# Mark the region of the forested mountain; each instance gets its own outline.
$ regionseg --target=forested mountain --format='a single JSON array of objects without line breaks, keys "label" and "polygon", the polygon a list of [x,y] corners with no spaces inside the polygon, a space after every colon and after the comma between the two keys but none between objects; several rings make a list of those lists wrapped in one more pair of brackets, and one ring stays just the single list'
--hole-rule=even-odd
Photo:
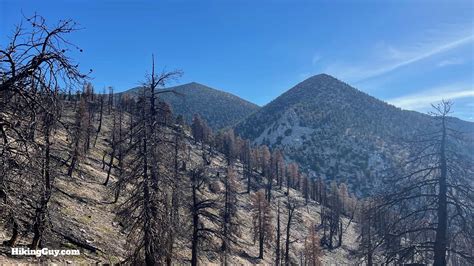
[{"label": "forested mountain", "polygon": [[[436,106],[432,115],[403,111],[367,95],[327,75],[318,75],[299,84],[237,125],[238,136],[231,126],[259,107],[231,95],[194,83],[161,90],[178,72],[156,73],[153,55],[151,69],[142,88],[119,94],[97,94],[88,77],[70,57],[70,49],[78,48],[65,39],[78,28],[72,20],[62,20],[52,28],[47,25],[44,18],[35,14],[18,27],[5,49],[0,49],[0,165],[0,264],[39,263],[154,265],[189,264],[193,266],[211,264],[234,265],[260,264],[269,265],[425,264],[444,265],[470,265],[474,263],[473,225],[474,199],[472,153],[472,124],[450,117],[452,103],[447,100]],[[169,94],[182,95],[183,106]],[[391,176],[384,176],[384,170],[391,166]],[[367,197],[369,188],[376,192]],[[359,194],[352,193],[347,183]]]},{"label": "forested mountain", "polygon": [[[187,122],[191,122],[194,114],[198,114],[207,121],[210,127],[214,130],[218,130],[227,127],[232,126],[252,113],[258,110],[258,106],[239,97],[229,93],[214,89],[195,82],[185,84],[164,89],[173,91],[176,93],[168,93],[160,94],[160,99],[168,103],[172,107],[173,113],[184,116]],[[137,95],[141,92],[139,87],[123,92],[126,94]]]},{"label": "forested mountain", "polygon": [[[429,116],[417,112],[402,110],[368,95],[329,75],[321,74],[309,78],[292,88],[237,125],[234,130],[243,137],[251,139],[255,144],[264,144],[284,150],[289,159],[299,163],[314,176],[320,176],[325,179],[347,181],[355,191],[364,194],[371,188],[377,187],[380,180],[376,177],[383,174],[384,170],[395,165],[403,154],[405,141],[422,132],[427,132],[435,126]],[[459,130],[470,132],[465,141],[464,152],[472,151],[473,123],[463,121],[456,118],[451,118],[452,124]]]}]

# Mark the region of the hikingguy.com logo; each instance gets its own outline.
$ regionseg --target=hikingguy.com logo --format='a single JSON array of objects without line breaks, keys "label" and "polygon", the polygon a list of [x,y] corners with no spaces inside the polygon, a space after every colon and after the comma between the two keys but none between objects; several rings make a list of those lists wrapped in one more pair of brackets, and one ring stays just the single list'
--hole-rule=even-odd
[{"label": "hikingguy.com logo", "polygon": [[62,256],[75,256],[80,255],[80,251],[78,250],[55,250],[46,248],[40,249],[18,248],[12,248],[11,251],[11,255],[20,256],[34,256],[38,257],[45,256],[55,256],[53,257]]}]

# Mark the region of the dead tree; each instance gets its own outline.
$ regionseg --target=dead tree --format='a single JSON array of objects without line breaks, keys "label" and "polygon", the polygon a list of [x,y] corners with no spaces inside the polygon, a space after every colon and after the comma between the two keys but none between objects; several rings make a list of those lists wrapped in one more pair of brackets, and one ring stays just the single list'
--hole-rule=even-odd
[{"label": "dead tree", "polygon": [[97,140],[102,128],[103,116],[103,111],[104,101],[105,95],[103,94],[99,96],[99,103],[100,101],[99,110],[99,117],[98,124],[96,132],[96,136],[95,137],[93,146],[95,147]]},{"label": "dead tree", "polygon": [[464,133],[452,128],[450,114],[452,103],[445,101],[434,107],[433,123],[431,127],[424,128],[425,132],[417,135],[412,140],[406,141],[407,149],[411,152],[397,169],[391,169],[394,174],[386,177],[384,181],[388,186],[382,189],[377,199],[380,204],[375,205],[373,213],[384,214],[386,218],[386,224],[377,227],[377,233],[381,238],[387,263],[395,262],[400,263],[410,262],[425,263],[432,263],[436,265],[444,265],[448,263],[446,255],[449,251],[452,258],[456,258],[468,264],[473,262],[473,243],[472,239],[473,229],[472,219],[474,210],[472,180],[473,168],[471,158],[467,155],[459,152],[466,141]]},{"label": "dead tree", "polygon": [[375,225],[374,223],[373,216],[370,212],[373,208],[374,202],[369,199],[364,201],[362,205],[358,219],[361,226],[359,235],[358,240],[359,244],[359,248],[358,252],[360,257],[364,259],[364,263],[368,266],[374,266],[374,256],[376,244],[374,233],[373,233]]},{"label": "dead tree", "polygon": [[191,250],[191,265],[195,266],[198,265],[198,260],[200,245],[203,239],[209,238],[212,235],[219,236],[218,232],[211,228],[205,227],[203,221],[207,220],[214,223],[219,223],[220,219],[217,215],[213,214],[212,210],[219,208],[217,203],[214,199],[204,198],[201,194],[206,181],[206,177],[204,168],[198,168],[190,171],[189,175],[191,184],[191,201],[190,210],[192,218],[192,227]]},{"label": "dead tree", "polygon": [[287,221],[286,230],[285,251],[285,265],[290,265],[290,259],[289,254],[291,239],[290,241],[291,233],[291,227],[296,209],[297,207],[296,203],[288,196],[287,202],[286,207],[287,205]]},{"label": "dead tree", "polygon": [[174,142],[173,144],[174,148],[173,157],[173,172],[170,184],[171,188],[171,201],[168,219],[168,230],[169,232],[167,236],[167,251],[165,261],[166,265],[172,265],[172,261],[175,243],[180,230],[182,229],[182,223],[180,215],[180,209],[185,206],[185,197],[184,193],[180,188],[185,186],[185,182],[183,180],[183,171],[186,171],[180,165],[184,157],[183,155],[183,151],[185,147],[184,139],[185,135],[184,128],[184,121],[180,121],[178,120],[174,128]]},{"label": "dead tree", "polygon": [[[67,41],[66,36],[76,30],[76,24],[70,20],[63,20],[53,27],[47,25],[43,17],[35,15],[26,19],[25,23],[15,29],[6,48],[0,50],[0,130],[1,136],[0,149],[2,165],[2,174],[0,194],[3,198],[2,207],[12,223],[12,238],[6,243],[12,246],[16,244],[20,229],[25,228],[32,228],[34,235],[32,246],[39,246],[45,229],[47,208],[55,175],[53,170],[51,131],[60,118],[57,114],[60,86],[72,88],[80,84],[86,76],[80,73],[78,66],[67,56],[72,49],[81,50]],[[40,138],[35,134],[41,133]],[[22,186],[18,186],[20,179]]]},{"label": "dead tree", "polygon": [[33,225],[33,239],[31,245],[31,249],[38,249],[42,241],[46,225],[47,219],[48,204],[52,194],[54,179],[57,174],[57,172],[53,166],[52,135],[52,131],[59,119],[59,111],[60,111],[57,100],[59,95],[55,94],[47,97],[44,101],[49,103],[50,109],[43,113],[42,133],[43,141],[41,150],[42,155],[41,170],[42,181],[40,181],[41,185],[41,190],[39,200],[35,212],[35,219]]},{"label": "dead tree", "polygon": [[71,178],[75,170],[85,155],[86,151],[86,141],[88,126],[87,128],[88,113],[88,109],[86,100],[82,96],[79,106],[78,110],[75,116],[75,121],[71,128],[69,135],[71,140],[71,162],[69,166],[67,175]]},{"label": "dead tree", "polygon": [[275,247],[276,245],[275,256],[275,265],[277,266],[281,265],[281,216],[280,205],[280,201],[278,201],[277,206],[277,223],[276,240]]},{"label": "dead tree", "polygon": [[268,202],[265,198],[265,193],[261,190],[252,195],[252,204],[251,208],[253,221],[254,241],[258,238],[259,248],[259,259],[263,259],[264,253],[264,247],[266,243],[270,243],[272,239],[272,216],[270,206]]},{"label": "dead tree", "polygon": [[265,145],[264,145],[260,147],[259,152],[259,162],[261,170],[261,174],[266,180],[265,188],[266,198],[269,203],[271,200],[271,194],[273,183],[273,176],[271,168],[271,154],[269,148]]},{"label": "dead tree", "polygon": [[108,106],[108,113],[110,116],[113,107],[114,105],[114,91],[113,87],[110,86],[108,89],[109,90],[108,97],[107,108]]},{"label": "dead tree", "polygon": [[144,263],[148,265],[164,264],[169,256],[168,227],[161,225],[169,220],[169,213],[168,194],[161,190],[159,186],[169,186],[167,175],[173,167],[172,160],[166,159],[168,153],[172,153],[172,147],[167,139],[163,126],[160,122],[158,106],[158,94],[165,91],[156,91],[165,85],[167,81],[176,77],[181,72],[164,72],[159,75],[155,74],[155,65],[153,60],[151,73],[144,85],[144,89],[137,105],[137,112],[131,114],[134,118],[130,130],[130,143],[126,154],[128,166],[116,184],[116,192],[128,187],[132,189],[121,209],[119,217],[123,217],[126,229],[130,230],[130,243],[128,259],[135,263]]},{"label": "dead tree", "polygon": [[294,188],[296,184],[296,180],[299,179],[299,168],[297,164],[295,163],[290,163],[287,168],[287,191],[287,195],[289,195],[289,190],[290,188]]},{"label": "dead tree", "polygon": [[323,237],[321,241],[323,245],[330,249],[336,248],[342,245],[343,233],[342,227],[342,223],[341,204],[339,196],[339,192],[337,184],[333,181],[331,184],[331,191],[330,191],[326,206],[322,206],[321,221],[323,228]]},{"label": "dead tree", "polygon": [[237,194],[238,184],[236,179],[236,175],[233,169],[229,167],[223,181],[224,181],[224,203],[222,211],[221,209],[222,225],[222,239],[221,250],[224,256],[224,265],[227,265],[227,256],[231,243],[235,243],[240,234],[240,228],[239,223],[237,219]]},{"label": "dead tree", "polygon": [[117,136],[118,129],[117,120],[115,113],[113,115],[112,129],[110,135],[111,133],[111,138],[110,143],[111,147],[109,156],[110,158],[108,165],[107,176],[105,181],[103,184],[105,187],[108,184],[112,170],[114,167],[114,160],[116,156],[118,145],[121,140],[119,136]]},{"label": "dead tree", "polygon": [[250,193],[252,184],[251,185],[252,167],[252,163],[251,148],[250,141],[246,140],[241,150],[241,152],[240,159],[243,165],[243,174],[247,181],[247,193]]},{"label": "dead tree", "polygon": [[316,226],[313,221],[308,228],[308,234],[306,238],[305,237],[304,248],[304,253],[305,261],[304,265],[315,266],[321,266],[322,264],[320,260],[320,258],[322,254],[321,250],[319,237],[317,235],[316,230]]}]

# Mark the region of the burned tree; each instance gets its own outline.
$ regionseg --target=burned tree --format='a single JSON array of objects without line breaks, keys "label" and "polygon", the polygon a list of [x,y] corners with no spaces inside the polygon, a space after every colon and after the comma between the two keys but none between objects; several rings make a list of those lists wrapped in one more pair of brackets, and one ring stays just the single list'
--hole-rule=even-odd
[{"label": "burned tree", "polygon": [[198,256],[201,242],[212,235],[219,236],[219,234],[216,230],[204,226],[204,219],[214,223],[219,223],[220,218],[211,211],[218,208],[217,202],[213,199],[206,198],[201,195],[206,181],[205,168],[198,168],[190,171],[189,175],[191,183],[191,200],[190,209],[192,220],[191,257],[191,265],[195,266],[198,265]]},{"label": "burned tree", "polygon": [[121,138],[121,118],[119,122],[117,119],[115,112],[113,115],[112,128],[111,132],[110,133],[111,137],[109,141],[110,141],[110,148],[109,157],[110,159],[107,165],[108,165],[107,176],[105,181],[103,184],[105,187],[108,184],[112,170],[114,167],[114,160],[117,154],[120,142],[122,141]]},{"label": "burned tree", "polygon": [[70,139],[71,161],[69,166],[67,176],[71,177],[81,161],[85,155],[87,147],[87,140],[86,142],[88,132],[87,121],[89,116],[88,111],[87,102],[83,96],[80,101],[78,109],[75,116],[75,120],[74,124],[70,128],[70,133],[69,131]]},{"label": "burned tree", "polygon": [[369,199],[363,202],[358,217],[358,221],[361,225],[360,232],[358,239],[359,245],[358,251],[358,255],[362,258],[364,263],[369,266],[374,266],[374,255],[377,241],[374,233],[376,225],[374,222],[374,216],[370,213],[374,206],[374,202]]},{"label": "burned tree", "polygon": [[[72,88],[81,83],[86,76],[80,73],[78,66],[67,56],[72,49],[81,50],[67,41],[66,36],[76,30],[76,24],[70,20],[63,20],[53,27],[48,26],[42,16],[36,15],[25,19],[25,26],[21,25],[15,29],[8,45],[0,50],[0,129],[1,137],[0,146],[2,175],[0,189],[2,200],[2,209],[7,215],[12,224],[13,231],[11,239],[5,243],[14,246],[17,242],[19,231],[26,227],[33,229],[33,237],[32,246],[36,248],[41,245],[47,222],[47,212],[56,173],[54,169],[55,160],[52,137],[52,131],[59,122],[59,116],[61,92],[60,86]],[[21,216],[23,221],[17,218]]]},{"label": "burned tree", "polygon": [[224,205],[221,211],[222,227],[222,239],[221,250],[224,254],[224,264],[227,264],[227,254],[231,245],[231,243],[235,243],[237,238],[240,236],[240,227],[237,218],[237,194],[238,184],[236,178],[236,174],[234,170],[229,167],[223,181],[224,181]]},{"label": "burned tree", "polygon": [[252,161],[251,148],[250,141],[246,140],[243,145],[241,149],[240,155],[240,159],[243,165],[243,173],[244,177],[247,181],[247,193],[250,193],[251,188],[252,184],[251,185],[252,169]]},{"label": "burned tree", "polygon": [[264,252],[264,246],[272,240],[272,216],[270,206],[267,200],[266,200],[264,191],[261,190],[252,195],[252,206],[251,206],[253,222],[254,242],[258,237],[259,251],[259,258],[263,260]]},{"label": "burned tree", "polygon": [[304,249],[305,265],[316,266],[321,266],[322,264],[320,260],[320,258],[322,254],[321,250],[319,237],[317,236],[316,225],[312,222],[308,228],[308,234],[305,239],[304,245]]},{"label": "burned tree", "polygon": [[433,130],[419,135],[407,142],[410,152],[403,163],[398,168],[393,170],[395,174],[388,176],[384,181],[388,186],[381,190],[376,200],[380,203],[373,207],[372,213],[386,217],[385,223],[379,224],[376,228],[378,236],[382,239],[379,245],[383,246],[387,264],[391,262],[402,263],[408,262],[429,263],[436,265],[444,265],[448,264],[447,253],[453,259],[460,260],[466,263],[472,263],[474,259],[472,238],[473,232],[472,220],[474,212],[472,180],[473,168],[471,155],[456,152],[465,134],[451,128],[450,124],[453,120],[449,116],[452,104],[444,100],[441,104],[434,106],[435,112],[431,114],[433,118]]},{"label": "burned tree", "polygon": [[333,249],[341,246],[343,237],[342,215],[341,202],[339,197],[339,193],[338,186],[334,180],[331,184],[331,189],[328,198],[326,202],[326,206],[322,206],[321,219],[321,224],[323,228],[323,236],[321,240],[322,244],[328,248]]},{"label": "burned tree", "polygon": [[295,210],[297,209],[297,205],[295,201],[288,196],[287,201],[286,208],[287,206],[287,220],[286,229],[285,250],[285,265],[290,265],[290,259],[289,255],[290,247],[291,239],[290,241],[291,235],[291,227],[293,223],[294,213],[295,215]]},{"label": "burned tree", "polygon": [[130,230],[129,239],[131,253],[128,259],[134,262],[150,265],[163,264],[169,256],[167,236],[169,232],[162,224],[169,219],[167,199],[168,194],[159,188],[168,184],[169,169],[172,169],[172,160],[165,160],[166,154],[171,153],[173,149],[165,133],[165,127],[160,123],[158,103],[158,94],[165,91],[158,92],[157,89],[164,86],[167,81],[176,77],[181,72],[164,72],[159,75],[155,74],[154,59],[151,73],[144,85],[144,89],[138,103],[138,112],[130,114],[134,117],[130,130],[134,134],[129,136],[130,144],[127,154],[129,166],[116,185],[116,189],[123,189],[129,186],[132,190],[121,207],[120,216],[124,218],[125,228]]},{"label": "burned tree", "polygon": [[98,96],[99,98],[99,115],[98,124],[96,132],[96,136],[95,137],[93,146],[95,147],[97,140],[102,128],[103,120],[103,115],[104,99],[105,97],[104,92],[103,94]]},{"label": "burned tree", "polygon": [[279,266],[280,264],[281,266],[281,214],[280,201],[278,201],[277,206],[277,221],[276,236],[276,240],[275,247],[276,245],[275,254],[275,265]]}]

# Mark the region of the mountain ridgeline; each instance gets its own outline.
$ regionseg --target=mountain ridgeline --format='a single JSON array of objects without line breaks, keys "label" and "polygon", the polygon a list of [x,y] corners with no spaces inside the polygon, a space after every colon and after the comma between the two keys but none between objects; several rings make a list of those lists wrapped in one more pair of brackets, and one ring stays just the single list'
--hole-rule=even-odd
[{"label": "mountain ridgeline", "polygon": [[[245,138],[253,140],[255,144],[264,144],[284,150],[288,160],[299,162],[311,175],[321,177],[327,180],[337,180],[347,182],[358,194],[365,194],[372,188],[376,187],[380,181],[377,177],[390,167],[401,161],[405,150],[406,141],[423,132],[434,130],[433,120],[427,115],[412,111],[405,111],[370,96],[329,75],[321,74],[312,77],[298,84],[235,126],[235,132]],[[471,132],[465,144],[465,151],[472,147],[473,124],[452,117],[451,123],[456,129]]]},{"label": "mountain ridgeline", "polygon": [[[259,106],[247,101],[232,94],[217,90],[195,82],[185,84],[165,89],[171,90],[175,93],[166,93],[160,94],[160,99],[168,103],[171,107],[174,114],[183,115],[187,122],[191,122],[194,114],[198,114],[207,121],[209,125],[213,130],[217,130],[232,126],[259,109]],[[138,87],[124,92],[126,94],[135,95],[139,95],[142,88]]]},{"label": "mountain ridgeline", "polygon": [[[414,111],[403,110],[366,94],[327,74],[319,74],[301,82],[262,108],[236,96],[194,82],[164,89],[174,92],[160,94],[160,99],[170,105],[175,115],[183,115],[187,121],[191,122],[193,115],[198,114],[205,119],[214,131],[232,127],[239,136],[252,141],[254,145],[264,144],[284,151],[287,160],[297,162],[310,176],[347,183],[358,195],[365,195],[373,189],[379,187],[381,180],[380,176],[385,175],[388,169],[402,163],[407,154],[406,143],[417,135],[434,131],[436,126],[430,116]],[[459,144],[461,150],[472,155],[474,134],[474,124],[455,118],[450,118],[450,124],[455,129],[467,133],[463,142]],[[141,87],[123,92],[133,96],[139,95]]]}]

